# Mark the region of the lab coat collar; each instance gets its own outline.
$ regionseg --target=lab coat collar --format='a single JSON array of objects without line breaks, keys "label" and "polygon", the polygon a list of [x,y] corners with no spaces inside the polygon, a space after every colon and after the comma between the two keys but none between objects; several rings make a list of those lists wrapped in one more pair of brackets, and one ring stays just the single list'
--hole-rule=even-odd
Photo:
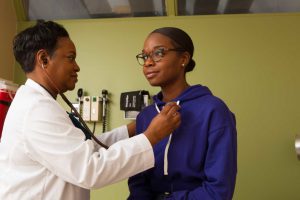
[{"label": "lab coat collar", "polygon": [[46,89],[39,84],[33,80],[28,78],[26,82],[25,81],[25,85],[30,87],[38,91],[44,95],[44,96],[48,96],[48,97],[56,99],[46,90]]}]

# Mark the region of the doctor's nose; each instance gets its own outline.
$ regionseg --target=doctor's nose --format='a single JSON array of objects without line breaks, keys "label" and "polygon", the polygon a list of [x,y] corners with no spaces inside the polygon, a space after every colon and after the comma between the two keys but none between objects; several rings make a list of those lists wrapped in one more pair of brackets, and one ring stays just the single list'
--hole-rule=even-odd
[{"label": "doctor's nose", "polygon": [[80,68],[78,64],[77,65],[77,61],[74,66],[75,71],[78,72],[80,71]]}]

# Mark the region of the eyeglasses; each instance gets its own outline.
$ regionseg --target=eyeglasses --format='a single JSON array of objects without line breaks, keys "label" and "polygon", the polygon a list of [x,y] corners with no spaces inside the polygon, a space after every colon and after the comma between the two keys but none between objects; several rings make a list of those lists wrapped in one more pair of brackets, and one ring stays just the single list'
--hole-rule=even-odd
[{"label": "eyeglasses", "polygon": [[186,51],[182,48],[170,48],[170,49],[162,47],[157,47],[159,48],[155,48],[152,52],[148,54],[144,53],[141,53],[137,55],[136,56],[138,63],[142,66],[144,66],[147,59],[148,60],[150,58],[155,62],[159,62],[165,56],[166,52],[171,51],[175,51],[182,52]]}]

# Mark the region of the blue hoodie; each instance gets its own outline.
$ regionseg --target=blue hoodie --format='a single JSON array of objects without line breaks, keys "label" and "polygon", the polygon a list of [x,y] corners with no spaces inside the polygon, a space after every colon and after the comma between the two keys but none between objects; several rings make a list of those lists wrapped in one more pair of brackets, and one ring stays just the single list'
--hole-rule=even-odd
[{"label": "blue hoodie", "polygon": [[[154,146],[155,163],[155,167],[146,171],[129,178],[128,182],[130,193],[128,200],[146,200],[155,199],[159,194],[168,193],[170,194],[167,199],[181,200],[185,199],[202,200],[228,200],[232,199],[234,190],[237,170],[237,138],[235,118],[223,101],[213,95],[207,87],[199,85],[195,85],[190,87],[172,101],[179,101],[181,108],[180,112],[182,121],[180,127],[175,130],[170,136],[164,139]],[[162,92],[153,97],[154,103],[144,109],[137,117],[137,134],[145,131],[153,118],[155,117],[165,104],[162,100]]]}]

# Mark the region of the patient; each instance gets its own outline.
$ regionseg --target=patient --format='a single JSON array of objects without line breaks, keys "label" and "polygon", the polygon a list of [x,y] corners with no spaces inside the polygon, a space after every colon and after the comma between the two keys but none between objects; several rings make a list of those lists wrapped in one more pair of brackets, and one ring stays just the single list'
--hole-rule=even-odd
[{"label": "patient", "polygon": [[161,91],[153,97],[154,103],[143,110],[137,117],[137,133],[143,132],[148,126],[152,119],[159,113],[166,103],[172,101],[177,102],[181,107],[182,124],[171,135],[158,143],[154,146],[155,162],[155,167],[134,176],[128,180],[130,194],[128,200],[176,199],[223,200],[230,200],[233,196],[235,185],[237,169],[237,141],[236,124],[234,115],[222,100],[212,94],[208,87],[200,85],[190,85],[186,79],[186,73],[192,71],[195,66],[195,61],[193,60],[194,46],[192,41],[188,34],[180,29],[172,27],[163,27],[155,30],[149,34],[145,41],[142,52],[136,56],[146,78],[151,86],[161,87]]}]

